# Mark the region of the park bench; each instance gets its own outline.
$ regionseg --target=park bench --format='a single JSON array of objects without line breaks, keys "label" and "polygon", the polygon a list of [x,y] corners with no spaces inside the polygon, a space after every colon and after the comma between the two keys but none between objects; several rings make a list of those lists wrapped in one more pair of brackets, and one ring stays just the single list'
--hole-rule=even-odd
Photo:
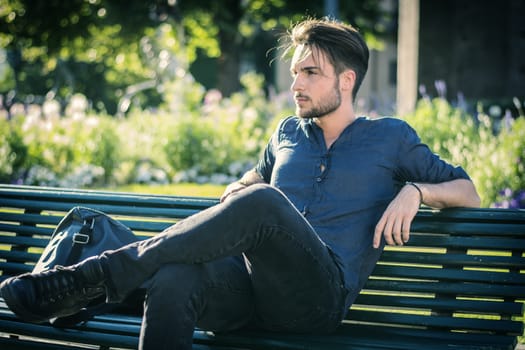
[{"label": "park bench", "polygon": [[[421,208],[413,224],[410,243],[403,247],[387,247],[371,277],[339,329],[332,335],[280,334],[265,332],[243,331],[224,333],[207,332],[196,329],[194,335],[194,349],[473,349],[514,349],[523,333],[523,305],[525,297],[525,211],[498,209],[447,209],[442,211]],[[0,280],[31,270],[55,227],[68,210],[79,205],[104,211],[127,225],[140,237],[152,235],[179,220],[217,203],[218,199],[122,193],[99,191],[0,185]],[[84,349],[88,346],[101,349],[137,347],[142,315],[117,310],[94,318],[78,326],[62,329],[46,324],[29,324],[15,317],[0,298],[0,349]]]}]

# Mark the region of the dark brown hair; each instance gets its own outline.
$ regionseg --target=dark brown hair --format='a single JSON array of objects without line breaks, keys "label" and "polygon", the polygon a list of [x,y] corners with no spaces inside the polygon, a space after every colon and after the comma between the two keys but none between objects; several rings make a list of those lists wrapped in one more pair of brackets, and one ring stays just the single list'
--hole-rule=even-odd
[{"label": "dark brown hair", "polygon": [[338,75],[347,69],[353,70],[356,75],[356,81],[352,93],[352,97],[354,101],[368,68],[369,50],[363,38],[360,34],[353,26],[329,19],[307,19],[295,25],[287,35],[288,43],[285,47],[285,55],[300,45],[309,45],[311,52],[315,49],[319,50],[325,54],[334,68],[336,74]]}]

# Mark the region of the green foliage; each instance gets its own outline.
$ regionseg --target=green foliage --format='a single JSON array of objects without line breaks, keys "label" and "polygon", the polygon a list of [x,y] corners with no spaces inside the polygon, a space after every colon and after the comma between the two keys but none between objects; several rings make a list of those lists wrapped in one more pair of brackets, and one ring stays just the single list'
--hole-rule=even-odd
[{"label": "green foliage", "polygon": [[[262,91],[263,77],[252,73],[244,75],[241,79],[243,90],[226,98],[217,90],[206,90],[185,72],[162,86],[161,92],[165,104],[155,111],[132,106],[127,117],[118,118],[102,113],[95,114],[89,107],[87,99],[81,95],[75,95],[62,113],[58,101],[48,100],[42,107],[30,106],[26,110],[20,109],[11,120],[0,119],[0,132],[8,137],[0,139],[0,181],[30,184],[81,187],[136,184],[163,184],[186,182],[225,184],[235,179],[254,164],[279,119],[293,113],[293,107],[288,94],[266,96]],[[425,100],[420,101],[414,113],[404,117],[417,131],[425,143],[449,162],[463,166],[472,177],[482,198],[482,206],[504,206],[508,203],[519,202],[525,188],[525,116],[513,120],[509,115],[497,123],[480,110],[475,117],[453,107],[443,99]],[[517,200],[509,197],[519,196]]]},{"label": "green foliage", "polygon": [[[219,68],[213,71],[215,77],[209,80],[217,88],[227,95],[241,87],[238,81],[242,53],[254,56],[251,60],[259,70],[270,76],[268,66],[271,59],[264,54],[278,44],[275,35],[307,15],[323,16],[323,3],[318,1],[287,2],[282,0],[234,0],[164,1],[150,0],[138,1],[116,0],[3,0],[0,7],[0,94],[8,94],[19,101],[42,103],[47,97],[66,102],[75,93],[86,95],[95,110],[111,113],[126,112],[118,109],[120,103],[126,106],[131,101],[144,107],[156,107],[165,102],[160,98],[164,95],[154,88],[171,79],[182,69],[186,71],[199,55],[206,57]],[[385,31],[380,25],[384,22],[378,0],[349,0],[340,3],[340,18],[358,26],[368,38]]]},{"label": "green foliage", "polygon": [[[9,64],[11,70],[0,79],[0,93],[5,93],[14,88],[18,98],[31,100],[35,97],[53,96],[62,100],[66,100],[75,93],[82,93],[92,101],[98,110],[107,110],[114,112],[121,94],[125,87],[150,79],[153,74],[149,64],[151,54],[146,47],[140,47],[140,39],[145,36],[148,30],[158,26],[160,20],[151,15],[155,5],[148,1],[96,0],[91,1],[79,0],[70,0],[66,2],[42,0],[6,0],[0,7],[0,39],[1,47],[6,49],[7,57],[0,63]],[[149,98],[148,103],[158,103],[153,90],[142,94]],[[145,56],[140,57],[141,51]]]},{"label": "green foliage", "polygon": [[28,147],[23,141],[20,118],[10,121],[4,118],[0,118],[0,135],[4,135],[0,140],[0,181],[6,182],[14,177],[25,167],[28,162]]},{"label": "green foliage", "polygon": [[[173,138],[167,143],[165,150],[167,154],[170,164],[175,171],[179,171],[191,168],[195,166],[200,173],[207,175],[220,171],[220,165],[228,161],[228,153],[225,149],[226,143],[226,135],[222,135],[214,126],[213,120],[207,119],[188,118],[176,124],[173,134]],[[215,154],[213,158],[208,155]]]},{"label": "green foliage", "polygon": [[424,143],[427,143],[432,150],[451,163],[463,166],[475,183],[482,200],[482,206],[491,206],[499,199],[501,191],[506,188],[516,191],[525,188],[525,174],[524,170],[525,150],[525,120],[522,116],[513,121],[509,115],[499,124],[494,121],[480,110],[475,118],[456,108],[451,107],[449,103],[441,98],[430,101],[425,99],[420,101],[414,113],[403,118],[416,129]]},{"label": "green foliage", "polygon": [[116,118],[102,113],[94,114],[89,108],[86,97],[75,94],[62,115],[58,101],[48,100],[42,107],[32,106],[9,121],[3,118],[0,127],[2,132],[10,136],[0,143],[0,160],[2,167],[1,181],[13,181],[37,185],[55,185],[73,187],[98,186],[102,184],[154,183],[165,184],[173,181],[212,182],[222,184],[232,181],[253,165],[267,140],[275,119],[290,111],[289,99],[275,95],[270,104],[262,91],[263,78],[254,74],[247,74],[241,78],[245,91],[224,99],[218,90],[206,91],[188,75],[184,75],[163,86],[164,99],[168,102],[159,110],[153,111],[133,107],[127,118]]},{"label": "green foliage", "polygon": [[[11,176],[13,172],[13,163],[16,156],[11,147],[8,137],[2,137],[0,140],[0,181],[4,181],[8,180]],[[11,127],[9,123],[6,119],[0,119],[0,135],[11,135]]]},{"label": "green foliage", "polygon": [[[179,113],[165,147],[166,157],[173,171],[180,180],[194,180],[197,175],[211,176],[220,174],[224,174],[230,178],[224,178],[222,182],[228,181],[240,175],[248,166],[252,165],[267,140],[269,123],[278,115],[282,115],[284,107],[278,100],[273,104],[269,104],[262,91],[263,78],[254,74],[247,74],[241,78],[244,88],[243,93],[237,93],[228,98],[223,98],[218,90],[209,90],[204,99],[204,103],[192,112],[187,110],[185,114]],[[171,105],[171,110],[182,110],[182,106]]]},{"label": "green foliage", "polygon": [[118,151],[119,141],[115,131],[116,122],[113,118],[102,115],[87,115],[85,109],[85,97],[76,95],[67,109],[68,115],[62,118],[54,112],[46,112],[46,108],[55,104],[51,101],[41,109],[37,106],[33,106],[27,115],[16,115],[9,121],[2,119],[0,126],[7,137],[0,145],[3,150],[11,150],[0,154],[0,161],[3,165],[2,181],[17,181],[22,178],[25,183],[39,185],[66,185],[103,183],[111,178],[114,166],[118,163]]}]

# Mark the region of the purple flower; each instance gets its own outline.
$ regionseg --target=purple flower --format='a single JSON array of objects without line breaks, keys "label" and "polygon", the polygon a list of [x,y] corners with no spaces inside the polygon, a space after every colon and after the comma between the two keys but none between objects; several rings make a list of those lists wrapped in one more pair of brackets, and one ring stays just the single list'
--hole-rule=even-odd
[{"label": "purple flower", "polygon": [[514,122],[511,111],[508,109],[507,108],[503,119],[503,123],[506,130],[509,131],[512,129],[512,126]]},{"label": "purple flower", "polygon": [[436,80],[434,84],[439,97],[444,98],[446,98],[446,91],[447,93],[446,85],[445,81],[441,80]]},{"label": "purple flower", "polygon": [[491,207],[498,208],[503,208],[508,209],[506,208],[519,209],[525,209],[525,190],[519,190],[514,192],[509,188],[505,188],[499,192],[500,196],[502,197],[500,202],[493,203]]},{"label": "purple flower", "polygon": [[426,87],[426,86],[422,84],[420,84],[419,87],[419,92],[422,97],[423,98],[429,100],[430,98],[431,97],[427,94]]}]

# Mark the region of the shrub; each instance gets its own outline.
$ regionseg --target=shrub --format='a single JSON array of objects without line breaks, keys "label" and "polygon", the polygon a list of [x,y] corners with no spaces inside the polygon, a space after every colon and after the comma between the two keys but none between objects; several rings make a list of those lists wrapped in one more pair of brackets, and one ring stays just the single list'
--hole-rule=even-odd
[{"label": "shrub", "polygon": [[64,179],[69,179],[64,182],[75,186],[75,178],[81,179],[79,186],[86,185],[86,177],[78,174],[86,173],[86,169],[90,169],[92,179],[97,178],[96,183],[106,182],[110,179],[114,168],[118,162],[118,150],[120,142],[115,132],[115,120],[109,116],[101,115],[94,115],[86,116],[85,111],[81,112],[77,109],[70,108],[71,114],[61,117],[56,114],[48,114],[44,108],[44,116],[41,115],[41,110],[33,105],[32,112],[25,115],[16,115],[9,121],[3,120],[0,126],[7,137],[0,142],[1,148],[5,150],[10,149],[12,153],[0,154],[0,163],[10,163],[3,166],[2,181],[9,182],[17,182],[21,181],[26,184],[37,185],[58,185]]},{"label": "shrub", "polygon": [[424,99],[419,102],[415,112],[404,117],[417,131],[423,142],[427,143],[433,150],[449,162],[463,166],[475,183],[482,200],[482,206],[491,206],[500,196],[500,192],[506,188],[516,191],[525,188],[524,176],[525,142],[525,122],[522,116],[514,122],[509,114],[503,121],[503,126],[499,125],[479,108],[476,118],[457,108],[453,108],[445,99],[436,99],[432,100]]},{"label": "shrub", "polygon": [[[74,132],[73,159],[71,163],[75,168],[74,172],[81,172],[85,173],[87,169],[91,169],[90,171],[95,178],[102,177],[95,182],[107,183],[111,181],[113,172],[119,162],[120,154],[120,150],[122,143],[116,130],[117,121],[108,116],[101,115],[99,116],[90,116],[82,120],[77,120],[73,128]],[[72,171],[66,171],[63,173],[69,173]],[[93,169],[99,168],[98,171]]]},{"label": "shrub", "polygon": [[276,98],[274,103],[270,103],[264,94],[262,86],[263,82],[262,78],[254,74],[246,74],[241,79],[244,89],[242,93],[236,93],[228,98],[223,98],[217,90],[211,90],[205,95],[204,100],[198,110],[178,117],[172,133],[169,137],[165,147],[166,157],[175,176],[174,181],[190,181],[224,183],[230,182],[240,175],[255,163],[269,136],[269,126],[276,117],[282,116],[286,108],[286,100]]},{"label": "shrub", "polygon": [[[225,184],[234,180],[254,164],[279,119],[293,112],[289,94],[265,96],[260,75],[248,74],[241,79],[245,90],[224,99],[217,90],[206,91],[188,76],[161,86],[167,104],[155,111],[132,108],[126,119],[90,113],[88,101],[76,94],[62,115],[58,103],[48,100],[40,111],[36,106],[21,107],[11,120],[0,119],[0,132],[5,138],[0,139],[0,181],[30,184],[75,187],[101,186],[111,184],[147,183],[164,184],[171,181]],[[525,117],[512,119],[509,114],[498,123],[479,109],[475,117],[453,107],[444,99],[422,99],[413,113],[404,117],[417,131],[422,140],[449,162],[462,165],[472,177],[482,198],[482,205],[505,207],[521,205],[525,183]]]},{"label": "shrub", "polygon": [[0,135],[5,135],[5,137],[0,138],[0,181],[6,181],[11,178],[13,172],[14,162],[16,158],[16,154],[13,150],[11,146],[11,142],[9,140],[9,135],[11,135],[11,126],[7,119],[0,118]]},{"label": "shrub", "polygon": [[166,145],[165,149],[169,163],[175,171],[179,171],[196,167],[201,174],[209,175],[213,173],[222,171],[222,165],[227,161],[228,155],[226,135],[220,133],[215,127],[214,123],[209,119],[188,118],[177,123],[174,130],[171,138]]}]

